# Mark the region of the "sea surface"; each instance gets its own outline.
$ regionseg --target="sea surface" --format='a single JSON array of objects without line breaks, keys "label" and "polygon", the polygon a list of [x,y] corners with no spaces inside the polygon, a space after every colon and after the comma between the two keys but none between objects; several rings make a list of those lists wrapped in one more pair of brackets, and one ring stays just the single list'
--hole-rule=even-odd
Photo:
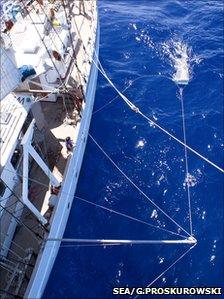
[{"label": "sea surface", "polygon": [[[94,110],[90,129],[90,133],[119,167],[150,199],[150,201],[136,189],[106,157],[89,137],[77,190],[76,196],[88,201],[130,216],[152,225],[145,224],[98,207],[79,199],[75,198],[64,236],[68,238],[152,240],[170,240],[183,239],[181,235],[188,236],[184,231],[190,232],[190,215],[191,213],[193,234],[198,244],[193,248],[188,244],[167,244],[111,246],[79,246],[62,243],[43,298],[48,299],[83,299],[94,298],[99,299],[116,298],[112,294],[113,287],[184,287],[207,286],[220,287],[224,285],[223,236],[223,174],[191,152],[187,150],[189,173],[187,178],[184,147],[129,108],[100,73],[99,75]],[[178,138],[184,141],[181,102],[184,107],[187,144],[218,165],[223,167],[223,12],[223,0],[197,0],[193,1],[153,0],[99,0],[99,11],[101,32],[100,43],[100,60],[107,74],[117,88],[149,117]],[[187,186],[189,186],[190,202],[188,197]],[[176,298],[188,298],[179,294]],[[184,86],[177,83],[184,80]],[[175,220],[181,228],[176,225],[171,219]],[[190,298],[197,298],[193,294]]]}]

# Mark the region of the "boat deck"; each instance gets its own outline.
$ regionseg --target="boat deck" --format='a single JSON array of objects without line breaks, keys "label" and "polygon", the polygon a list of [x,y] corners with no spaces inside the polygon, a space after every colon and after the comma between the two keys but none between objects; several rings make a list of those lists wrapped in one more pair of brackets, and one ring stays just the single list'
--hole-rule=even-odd
[{"label": "boat deck", "polygon": [[[7,203],[8,211],[15,214],[18,209],[23,210],[20,220],[24,225],[19,225],[14,236],[7,259],[13,259],[16,264],[20,264],[26,260],[27,255],[31,251],[26,251],[31,247],[35,257],[38,253],[41,245],[41,240],[50,228],[51,218],[53,214],[53,208],[50,202],[52,196],[49,184],[49,179],[35,161],[32,161],[29,173],[29,198],[35,206],[48,221],[48,225],[44,228],[40,224],[32,213],[17,200],[21,197],[21,184],[16,185],[14,192],[16,196],[12,196]],[[62,181],[68,160],[70,159],[71,152],[67,152],[65,141],[66,137],[71,136],[74,146],[76,142],[81,118],[74,105],[66,100],[66,107],[62,98],[59,98],[56,103],[48,102],[42,102],[41,105],[44,118],[47,122],[44,128],[45,132],[43,136],[37,129],[34,135],[34,139],[37,150],[40,149],[42,156],[48,165],[50,169],[60,182]],[[1,243],[3,244],[12,216],[6,210],[1,217]],[[1,268],[1,277],[7,278],[11,276],[7,272]],[[7,284],[8,278],[4,283],[1,278],[2,285],[0,285],[3,290],[5,282]],[[57,201],[57,197],[53,195],[55,200]],[[24,268],[19,267],[20,271]],[[74,118],[68,118],[68,114],[70,117]]]},{"label": "boat deck", "polygon": [[[72,93],[57,97],[57,101],[40,101],[37,105],[42,114],[43,119],[42,128],[38,128],[34,133],[34,138],[35,148],[58,180],[61,182],[68,166],[72,153],[67,152],[65,141],[66,137],[70,136],[75,147],[76,145],[82,114],[85,107],[85,99],[80,97],[80,91],[77,87],[82,84],[84,95],[88,80],[94,48],[97,14],[95,1],[85,1],[85,13],[79,14],[79,1],[73,1],[74,9],[72,16],[77,36],[81,41],[80,46],[76,48],[76,60],[77,66],[80,71],[78,76],[76,67],[69,75],[69,79],[65,84],[73,86]],[[30,163],[29,176],[29,199],[34,205],[48,221],[46,226],[41,225],[30,210],[17,200],[21,198],[22,188],[22,166],[18,171],[18,183],[13,189],[15,195],[11,196],[11,202],[7,202],[7,207],[11,203],[10,213],[18,212],[18,223],[7,257],[2,260],[0,270],[0,289],[5,291],[0,298],[11,298],[10,293],[23,296],[30,279],[38,255],[40,251],[43,238],[47,236],[51,226],[56,208],[59,195],[52,194],[49,184],[49,178],[42,170],[34,160]],[[0,220],[7,219],[6,223],[10,223],[12,216],[5,210]],[[1,232],[1,245],[3,245],[7,232],[7,224],[5,230]],[[76,90],[74,84],[70,84],[71,76],[74,81],[78,82]]]}]

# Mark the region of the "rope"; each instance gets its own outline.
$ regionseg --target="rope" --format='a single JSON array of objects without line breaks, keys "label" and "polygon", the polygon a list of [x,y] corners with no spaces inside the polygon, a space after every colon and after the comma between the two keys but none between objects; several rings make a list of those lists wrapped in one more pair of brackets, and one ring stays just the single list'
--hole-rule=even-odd
[{"label": "rope", "polygon": [[[194,248],[197,244],[195,244],[188,249],[179,257],[169,266],[159,275],[151,282],[148,284],[146,288],[150,287],[151,286],[168,271],[178,262]],[[139,295],[138,295],[133,298],[134,299],[135,299],[139,297]]]},{"label": "rope", "polygon": [[[185,146],[184,148],[185,162],[186,176],[187,194],[188,199],[189,215],[189,221],[191,236],[193,233],[192,219],[191,204],[191,199],[190,188],[189,184],[187,180],[189,176],[188,156],[187,152],[187,148]],[[183,133],[184,141],[185,145],[187,143],[186,136],[186,132],[185,115],[184,109],[183,94],[183,90],[181,87],[180,92],[181,109],[182,119]]]},{"label": "rope", "polygon": [[[117,99],[118,99],[119,96],[118,95],[116,96],[108,102],[92,113],[92,115],[94,115],[102,110],[106,107],[108,106]],[[123,91],[125,91],[124,89]]]},{"label": "rope", "polygon": [[[117,95],[109,101],[98,109],[93,112],[92,115],[94,115],[102,110],[106,107],[108,106],[117,99],[119,98],[119,95]],[[138,77],[134,79],[131,83],[132,84],[130,84],[122,90],[122,94],[123,93],[130,88],[133,84],[135,82],[140,79],[147,77],[151,77],[151,75],[145,75]]]},{"label": "rope", "polygon": [[[100,62],[98,57],[97,56],[97,54],[95,53],[97,58],[97,63],[93,60],[93,62],[100,72],[110,84],[117,92],[118,94],[133,111],[139,114],[150,123],[162,131],[170,137],[189,150],[206,162],[221,172],[224,173],[224,169],[223,169],[219,166],[198,152],[181,140],[176,137],[168,131],[151,119],[142,112],[141,112],[139,108],[134,105],[128,98],[119,91],[107,75]],[[97,64],[98,63],[100,67],[99,68]]]},{"label": "rope", "polygon": [[109,156],[97,142],[90,133],[89,135],[92,140],[97,146],[101,151],[107,158],[118,170],[134,187],[138,190],[140,194],[141,194],[154,206],[161,212],[171,221],[187,234],[189,236],[191,236],[188,232],[171,217],[161,208],[146,195],[131,179],[122,171],[119,167]]},{"label": "rope", "polygon": [[153,225],[149,223],[134,217],[128,215],[111,209],[92,202],[85,199],[81,198],[77,196],[74,197],[82,201],[95,206],[110,212],[124,217],[128,219],[133,220],[140,223],[147,225],[154,228],[159,229],[166,232],[185,238],[187,237],[185,236],[166,229],[159,226]]}]

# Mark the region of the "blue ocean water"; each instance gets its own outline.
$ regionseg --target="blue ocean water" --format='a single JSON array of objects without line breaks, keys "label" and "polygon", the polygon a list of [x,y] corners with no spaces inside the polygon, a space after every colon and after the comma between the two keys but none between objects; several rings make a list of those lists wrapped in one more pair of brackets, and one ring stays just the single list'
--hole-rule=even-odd
[{"label": "blue ocean water", "polygon": [[[137,1],[127,0],[99,0],[99,10],[101,30],[100,59],[107,73],[117,87],[147,115],[183,141],[180,88],[175,82],[180,73],[190,81],[183,89],[183,100],[185,112],[187,143],[212,161],[222,166],[223,158],[223,2],[219,0],[206,1],[142,0]],[[65,298],[83,299],[92,298],[113,298],[112,287],[145,287],[158,277],[152,286],[163,287],[223,286],[224,281],[223,244],[223,174],[188,151],[189,171],[191,178],[190,189],[193,233],[198,242],[196,246],[164,274],[160,276],[174,261],[191,247],[187,245],[154,245],[98,247],[78,247],[62,244],[43,297],[48,299]],[[186,188],[186,176],[184,154],[184,148],[131,110],[117,95],[106,80],[99,74],[95,104],[90,133],[117,164],[151,199],[185,229],[189,231],[189,212]],[[87,200],[177,233],[184,233],[139,193],[102,153],[89,137],[76,195]],[[69,238],[120,239],[177,239],[177,236],[114,214],[75,198],[64,237]],[[174,298],[186,298],[180,295]]]}]

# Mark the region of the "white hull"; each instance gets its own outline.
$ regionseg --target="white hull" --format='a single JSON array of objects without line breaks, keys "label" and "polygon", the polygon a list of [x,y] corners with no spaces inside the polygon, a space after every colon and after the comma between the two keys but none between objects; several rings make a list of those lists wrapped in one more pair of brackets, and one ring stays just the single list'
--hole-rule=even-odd
[{"label": "white hull", "polygon": [[[81,122],[76,146],[67,168],[65,171],[64,180],[58,204],[55,213],[48,238],[62,238],[66,227],[67,222],[73,202],[83,158],[91,119],[94,102],[97,80],[98,69],[94,63],[92,63],[91,69],[85,95],[86,103]],[[52,270],[60,246],[60,242],[56,241],[48,242],[39,254],[36,264],[36,266],[32,274],[31,279],[24,297],[27,298],[41,298]],[[94,55],[98,56],[99,46],[99,25],[96,34],[95,50]]]}]

